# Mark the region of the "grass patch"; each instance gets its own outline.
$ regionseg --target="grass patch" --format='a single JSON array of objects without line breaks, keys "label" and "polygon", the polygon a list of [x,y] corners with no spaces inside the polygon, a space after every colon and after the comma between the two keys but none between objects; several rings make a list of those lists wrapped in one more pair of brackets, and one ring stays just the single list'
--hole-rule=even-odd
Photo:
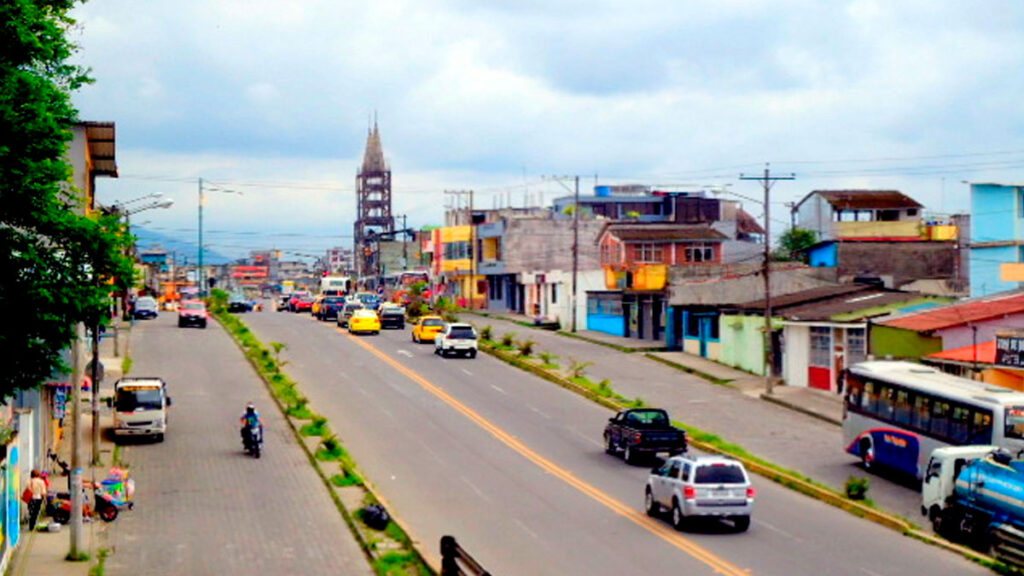
[{"label": "grass patch", "polygon": [[348,455],[336,437],[332,435],[322,440],[315,453],[316,459],[323,461],[339,461]]},{"label": "grass patch", "polygon": [[85,562],[90,560],[90,555],[85,552],[80,552],[76,554],[69,553],[65,556],[65,560],[71,562]]},{"label": "grass patch", "polygon": [[89,569],[89,576],[104,576],[105,572],[105,561],[111,551],[107,548],[99,548],[98,553],[97,563]]},{"label": "grass patch", "polygon": [[122,375],[127,376],[132,368],[133,366],[133,360],[131,356],[125,356],[122,361]]},{"label": "grass patch", "polygon": [[311,420],[316,416],[308,407],[304,401],[303,403],[287,405],[286,412],[287,415],[300,420]]},{"label": "grass patch", "polygon": [[373,565],[375,573],[379,576],[428,576],[432,573],[415,554],[407,552],[388,552],[376,560]]},{"label": "grass patch", "polygon": [[363,486],[363,479],[355,473],[349,470],[343,468],[342,473],[331,476],[330,480],[333,485],[338,487],[359,486]]}]

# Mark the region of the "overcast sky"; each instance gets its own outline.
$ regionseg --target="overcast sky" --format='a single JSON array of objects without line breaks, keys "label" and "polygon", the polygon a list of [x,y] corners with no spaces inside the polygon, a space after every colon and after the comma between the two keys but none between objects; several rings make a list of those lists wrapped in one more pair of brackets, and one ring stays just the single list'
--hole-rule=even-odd
[{"label": "overcast sky", "polygon": [[[350,245],[355,210],[355,178],[374,113],[393,174],[393,214],[407,214],[410,226],[442,224],[446,189],[475,189],[477,206],[547,202],[567,192],[552,176],[580,175],[583,194],[599,184],[638,183],[683,189],[718,187],[743,196],[761,199],[760,184],[737,177],[760,174],[769,161],[774,174],[797,174],[773,188],[771,214],[776,231],[789,223],[786,205],[817,189],[880,188],[901,190],[938,214],[969,209],[968,181],[1024,183],[1024,3],[1015,0],[975,2],[938,0],[774,1],[468,1],[92,0],[74,11],[80,25],[71,35],[81,48],[76,60],[91,68],[95,83],[74,95],[83,120],[116,121],[119,178],[98,181],[99,201],[111,204],[159,191],[175,200],[173,208],[136,214],[135,221],[168,234],[196,236],[198,178],[242,196],[210,191],[203,215],[209,247],[234,256],[250,249],[278,247],[290,254],[314,254],[331,245]],[[744,199],[745,209],[761,218],[762,205]]]}]

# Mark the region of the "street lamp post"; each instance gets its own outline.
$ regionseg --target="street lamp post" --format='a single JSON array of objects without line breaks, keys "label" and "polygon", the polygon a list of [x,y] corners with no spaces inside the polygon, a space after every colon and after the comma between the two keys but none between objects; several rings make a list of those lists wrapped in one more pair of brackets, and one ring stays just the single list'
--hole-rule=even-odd
[{"label": "street lamp post", "polygon": [[204,190],[215,191],[225,193],[242,195],[242,193],[234,190],[220,188],[216,186],[204,185],[203,178],[198,178],[198,232],[197,263],[196,280],[199,287],[199,293],[200,297],[205,296],[207,284],[204,274],[204,257],[203,234],[203,206],[205,202],[205,197]]}]

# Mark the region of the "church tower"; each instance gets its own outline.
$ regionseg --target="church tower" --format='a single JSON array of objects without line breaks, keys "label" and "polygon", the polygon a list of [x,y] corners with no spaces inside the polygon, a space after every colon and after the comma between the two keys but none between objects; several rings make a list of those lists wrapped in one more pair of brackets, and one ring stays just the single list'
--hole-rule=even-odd
[{"label": "church tower", "polygon": [[376,118],[372,128],[368,135],[362,166],[356,178],[357,218],[354,225],[354,258],[358,277],[380,275],[380,261],[378,249],[378,240],[381,235],[394,233],[394,220],[391,209],[391,172],[384,157]]}]

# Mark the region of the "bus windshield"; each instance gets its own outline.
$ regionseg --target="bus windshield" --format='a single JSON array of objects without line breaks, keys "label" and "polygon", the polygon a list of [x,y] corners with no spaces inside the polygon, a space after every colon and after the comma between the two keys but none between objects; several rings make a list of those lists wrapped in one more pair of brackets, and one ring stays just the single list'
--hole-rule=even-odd
[{"label": "bus windshield", "polygon": [[139,410],[158,410],[163,408],[163,395],[162,390],[158,387],[133,387],[119,388],[116,393],[115,405],[115,409],[120,412],[133,412]]},{"label": "bus windshield", "polygon": [[1011,406],[1006,408],[1004,427],[1004,436],[1008,438],[1024,439],[1024,406]]}]

